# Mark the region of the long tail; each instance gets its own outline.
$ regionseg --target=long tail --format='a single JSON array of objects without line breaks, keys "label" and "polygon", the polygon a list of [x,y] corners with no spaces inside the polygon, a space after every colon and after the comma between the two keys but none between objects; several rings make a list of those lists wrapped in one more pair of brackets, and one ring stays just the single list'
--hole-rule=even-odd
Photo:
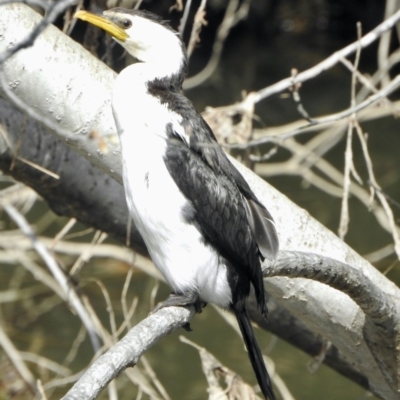
[{"label": "long tail", "polygon": [[233,311],[236,317],[244,340],[253,369],[262,392],[266,399],[272,400],[276,400],[276,398],[272,388],[271,380],[266,368],[261,351],[257,342],[245,305],[240,303],[233,306]]}]

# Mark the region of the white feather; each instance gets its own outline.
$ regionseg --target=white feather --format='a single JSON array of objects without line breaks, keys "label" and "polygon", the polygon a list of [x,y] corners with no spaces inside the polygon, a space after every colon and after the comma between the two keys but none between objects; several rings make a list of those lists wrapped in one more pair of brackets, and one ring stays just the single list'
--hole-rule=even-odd
[{"label": "white feather", "polygon": [[153,261],[175,292],[180,293],[196,291],[204,302],[211,302],[225,308],[231,303],[231,292],[227,279],[227,268],[222,259],[213,248],[205,244],[199,230],[184,219],[182,212],[188,201],[180,191],[171,177],[163,159],[167,146],[165,130],[167,123],[171,123],[176,131],[181,135],[185,136],[181,124],[181,117],[169,110],[154,97],[149,95],[144,82],[159,74],[158,65],[143,63],[128,67],[118,76],[114,90],[113,107],[121,142],[124,165],[124,182],[129,210],[134,222],[146,244]]}]

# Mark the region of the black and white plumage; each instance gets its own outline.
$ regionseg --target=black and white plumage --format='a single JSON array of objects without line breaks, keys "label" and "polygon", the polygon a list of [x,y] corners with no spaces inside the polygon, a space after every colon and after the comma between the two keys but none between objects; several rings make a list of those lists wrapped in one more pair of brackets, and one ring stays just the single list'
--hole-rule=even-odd
[{"label": "black and white plumage", "polygon": [[163,305],[184,305],[197,302],[209,302],[232,311],[236,315],[258,382],[265,397],[275,400],[270,380],[246,310],[245,301],[253,284],[259,309],[265,317],[267,312],[261,267],[263,258],[273,259],[278,251],[278,241],[273,219],[267,210],[258,200],[243,177],[231,163],[216,141],[212,131],[188,99],[181,94],[182,83],[186,75],[187,61],[185,49],[177,34],[164,22],[151,13],[115,8],[100,16],[80,11],[76,17],[90,22],[106,30],[132,55],[141,61],[124,69],[116,80],[113,97],[113,110],[122,148],[124,184],[130,213],[136,226],[143,237],[153,261],[170,285],[175,295],[169,298]]}]

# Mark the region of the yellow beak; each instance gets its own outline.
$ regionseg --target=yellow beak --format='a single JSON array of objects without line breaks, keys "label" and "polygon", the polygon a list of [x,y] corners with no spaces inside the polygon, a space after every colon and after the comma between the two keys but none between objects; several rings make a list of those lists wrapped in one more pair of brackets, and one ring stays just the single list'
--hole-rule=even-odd
[{"label": "yellow beak", "polygon": [[121,28],[116,24],[112,21],[106,17],[84,11],[78,11],[74,16],[74,17],[90,23],[101,28],[107,32],[112,36],[117,39],[123,42],[129,37],[125,30]]}]

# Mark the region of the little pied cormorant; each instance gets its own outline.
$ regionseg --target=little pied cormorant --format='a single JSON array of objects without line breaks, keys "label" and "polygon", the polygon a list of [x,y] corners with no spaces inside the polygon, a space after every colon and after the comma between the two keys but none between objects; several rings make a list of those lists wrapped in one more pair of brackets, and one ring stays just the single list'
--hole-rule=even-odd
[{"label": "little pied cormorant", "polygon": [[140,62],[125,68],[116,79],[113,96],[113,112],[122,148],[123,174],[126,196],[131,217],[144,240],[153,261],[172,288],[173,293],[160,307],[195,304],[197,311],[202,303],[213,303],[234,313],[239,324],[258,383],[265,397],[274,400],[275,396],[245,305],[252,283],[258,305],[263,315],[267,315],[261,266],[261,260],[275,258],[278,250],[278,239],[273,219],[267,210],[259,201],[242,176],[229,160],[217,143],[211,130],[192,104],[180,91],[187,71],[187,55],[179,36],[166,22],[150,12],[115,8],[104,12],[102,16],[80,11],[75,16],[105,30],[130,54]]}]

